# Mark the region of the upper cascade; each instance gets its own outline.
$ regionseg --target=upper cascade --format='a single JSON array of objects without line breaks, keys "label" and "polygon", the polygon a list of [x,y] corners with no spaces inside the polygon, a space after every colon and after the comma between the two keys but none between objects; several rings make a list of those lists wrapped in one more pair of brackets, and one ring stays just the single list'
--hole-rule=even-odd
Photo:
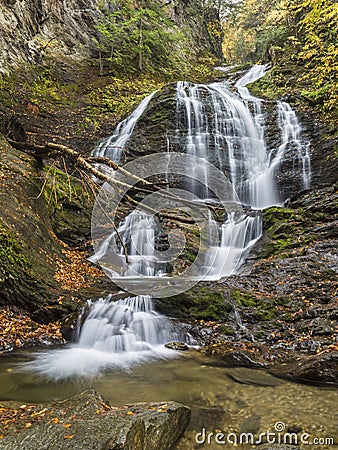
[{"label": "upper cascade", "polygon": [[112,159],[115,163],[120,163],[124,149],[133,132],[135,125],[146,109],[150,101],[157,91],[151,92],[151,94],[144,98],[132,114],[118,124],[113,133],[113,134],[101,142],[93,152],[93,156],[103,156]]},{"label": "upper cascade", "polygon": [[[253,96],[246,86],[264,76],[268,69],[268,65],[255,65],[235,83],[235,90],[224,81],[207,84],[195,84],[183,81],[177,82],[173,114],[175,127],[167,128],[162,136],[167,155],[178,152],[200,158],[211,164],[197,164],[186,168],[189,180],[183,179],[184,188],[194,196],[194,202],[217,202],[209,188],[211,184],[211,165],[218,168],[228,177],[240,203],[252,210],[259,210],[240,215],[227,210],[223,224],[218,222],[217,238],[203,243],[203,258],[195,276],[210,280],[216,280],[234,273],[240,266],[247,254],[262,234],[260,210],[271,206],[282,205],[288,194],[281,180],[280,174],[287,164],[290,177],[299,180],[299,189],[308,189],[311,181],[311,170],[309,150],[310,144],[302,135],[301,127],[294,111],[286,101],[277,101],[274,128],[280,132],[272,144],[267,138],[267,129],[272,123],[268,121],[264,100]],[[90,260],[101,263],[111,277],[147,277],[170,276],[170,268],[157,259],[157,238],[161,233],[159,222],[147,212],[133,211],[96,247],[96,253]],[[144,118],[152,107],[153,93],[146,97],[131,115],[117,126],[112,136],[103,141],[94,151],[96,155],[108,157],[117,162],[121,161],[122,150],[128,158],[128,143],[132,143],[137,124]],[[118,258],[111,258],[111,250],[119,255],[128,252],[129,262],[121,265]],[[210,215],[206,230],[215,224],[215,219]],[[164,173],[169,188],[171,173]]]},{"label": "upper cascade", "polygon": [[265,136],[266,121],[262,108],[263,100],[251,95],[246,85],[255,81],[265,75],[267,66],[255,65],[242,77],[235,83],[238,93],[233,92],[226,83],[222,82],[213,83],[208,85],[177,82],[177,111],[180,127],[176,132],[182,135],[182,129],[185,129],[184,151],[206,159],[216,165],[228,175],[242,203],[255,209],[263,209],[270,206],[281,205],[285,199],[277,180],[279,166],[290,146],[294,145],[298,148],[295,156],[298,160],[295,169],[300,165],[303,188],[308,188],[310,182],[309,143],[302,139],[300,127],[295,114],[290,106],[286,102],[282,102],[283,112],[278,101],[278,125],[281,131],[281,145],[277,148],[269,148]]}]

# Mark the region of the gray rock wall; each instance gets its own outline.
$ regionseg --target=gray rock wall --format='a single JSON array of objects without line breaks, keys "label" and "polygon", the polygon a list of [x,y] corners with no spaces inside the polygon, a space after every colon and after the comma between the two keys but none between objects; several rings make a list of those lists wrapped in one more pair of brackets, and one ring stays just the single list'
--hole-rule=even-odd
[{"label": "gray rock wall", "polygon": [[3,73],[10,66],[15,66],[22,62],[31,63],[39,63],[45,55],[51,54],[55,57],[71,56],[77,58],[81,58],[90,54],[92,44],[93,28],[94,21],[99,13],[97,0],[4,0],[0,5],[0,69]]},{"label": "gray rock wall", "polygon": [[[39,63],[48,55],[59,60],[69,56],[77,60],[91,56],[94,50],[93,39],[96,33],[94,28],[95,22],[100,13],[99,5],[104,2],[96,0],[3,0],[0,4],[0,72],[6,73],[11,66],[17,66],[23,62],[33,64]],[[200,11],[197,3],[190,0],[174,0],[162,5],[166,13],[180,29],[186,37],[186,41],[178,44],[178,55],[190,57],[206,50],[213,51],[213,46],[210,40],[205,22]]]}]

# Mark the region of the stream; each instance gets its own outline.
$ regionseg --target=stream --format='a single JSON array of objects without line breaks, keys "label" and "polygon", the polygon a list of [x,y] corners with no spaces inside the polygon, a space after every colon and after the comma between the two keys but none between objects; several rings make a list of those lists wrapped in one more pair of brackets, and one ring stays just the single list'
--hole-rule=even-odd
[{"label": "stream", "polygon": [[[195,436],[205,428],[209,433],[219,429],[228,434],[252,433],[256,436],[267,431],[274,432],[276,422],[282,422],[289,431],[296,430],[299,437],[304,433],[310,434],[309,442],[316,437],[321,438],[337,437],[337,390],[293,383],[277,378],[261,370],[216,367],[212,360],[203,357],[196,351],[192,350],[175,355],[174,359],[152,361],[145,364],[139,364],[127,370],[121,368],[103,371],[99,376],[76,378],[54,382],[32,371],[23,373],[20,367],[31,359],[32,352],[26,351],[13,353],[2,357],[0,368],[0,398],[8,400],[18,400],[24,403],[54,401],[69,397],[88,388],[96,389],[113,405],[121,405],[134,402],[169,401],[174,400],[192,407],[192,418],[190,426],[178,448],[184,450],[200,448],[217,449],[223,447],[214,442],[204,445],[196,443]],[[318,449],[334,449],[333,445],[322,444],[310,447]],[[251,445],[244,445],[239,448],[251,448]],[[224,446],[232,449],[232,445]]]}]

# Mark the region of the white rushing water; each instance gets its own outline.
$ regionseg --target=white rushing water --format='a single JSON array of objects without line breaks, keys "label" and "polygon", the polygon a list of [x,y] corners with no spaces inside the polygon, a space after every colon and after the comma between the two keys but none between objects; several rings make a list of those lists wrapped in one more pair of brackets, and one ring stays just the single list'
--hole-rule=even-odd
[{"label": "white rushing water", "polygon": [[220,242],[218,246],[209,246],[204,257],[204,265],[200,269],[204,280],[217,280],[233,273],[241,264],[246,256],[260,237],[262,232],[261,220],[259,215],[248,216],[243,216],[237,221],[232,214],[229,214],[227,219],[221,227],[220,234]]},{"label": "white rushing water", "polygon": [[146,109],[150,101],[157,91],[155,91],[142,100],[138,107],[134,110],[132,114],[118,124],[111,136],[101,142],[98,146],[93,152],[93,156],[103,156],[111,159],[118,164],[121,160],[123,152],[128,141],[133,132],[135,125]]},{"label": "white rushing water", "polygon": [[[176,112],[180,125],[176,132],[175,143],[179,135],[184,149],[187,154],[199,157],[213,164],[227,174],[241,202],[254,210],[260,210],[273,205],[281,205],[284,201],[278,181],[278,170],[289,150],[294,148],[294,173],[301,172],[304,189],[309,187],[311,174],[310,169],[309,144],[301,136],[301,129],[295,113],[287,102],[277,101],[277,113],[278,125],[281,135],[279,148],[268,148],[265,136],[265,115],[263,111],[263,100],[252,95],[246,86],[264,76],[268,65],[255,65],[240,78],[235,85],[237,92],[233,92],[225,82],[218,82],[207,85],[178,82],[176,92]],[[112,277],[151,277],[164,276],[166,269],[155,257],[155,235],[160,232],[159,224],[155,219],[145,213],[132,211],[118,226],[118,230],[101,242],[97,251],[91,260],[103,263]],[[226,215],[225,223],[219,227],[219,237],[217,245],[213,242],[205,252],[204,261],[198,269],[198,275],[207,279],[219,279],[235,272],[242,263],[244,258],[261,235],[262,231],[260,214],[255,214],[235,219],[231,212]],[[147,107],[153,94],[143,100],[137,109],[126,119],[118,125],[113,135],[104,141],[95,151],[97,155],[109,157],[118,162],[121,157],[121,149],[130,138],[136,123]],[[210,200],[208,167],[202,164],[187,168],[191,175],[188,189],[202,201]],[[121,256],[127,251],[130,263],[121,264],[121,257],[114,265],[113,251]],[[168,155],[171,151],[171,136],[165,135]],[[124,248],[119,241],[122,237]],[[214,220],[210,216],[210,223]]]},{"label": "white rushing water", "polygon": [[[310,180],[310,163],[308,151],[309,145],[301,137],[301,129],[295,113],[287,102],[278,102],[278,124],[281,130],[282,143],[277,150],[268,148],[265,137],[265,116],[262,110],[263,100],[251,95],[246,85],[264,76],[267,66],[255,65],[242,77],[234,84],[239,94],[234,93],[225,82],[219,82],[208,85],[203,85],[181,82],[177,83],[177,113],[181,115],[186,130],[185,147],[186,152],[206,159],[228,173],[231,181],[242,203],[256,209],[263,209],[270,206],[279,205],[283,203],[276,177],[279,167],[290,145],[297,146],[298,161],[302,166],[303,187],[308,189]],[[192,169],[192,174],[199,170],[198,166]],[[206,173],[204,182],[208,183],[208,174]]]},{"label": "white rushing water", "polygon": [[136,364],[158,358],[168,358],[177,356],[176,352],[165,347],[165,343],[175,341],[185,342],[186,337],[183,333],[176,329],[171,321],[154,310],[150,296],[142,296],[130,297],[114,302],[108,297],[91,304],[89,313],[79,331],[77,343],[62,349],[42,352],[36,355],[35,360],[23,366],[25,370],[33,370],[51,379],[58,380],[75,376],[91,376],[96,375],[102,370],[112,368],[127,369]]},{"label": "white rushing water", "polygon": [[278,123],[281,133],[281,142],[277,154],[272,162],[272,164],[278,165],[282,160],[285,153],[289,148],[288,147],[292,145],[296,149],[298,157],[297,163],[293,169],[293,175],[295,175],[300,169],[302,173],[303,185],[304,190],[310,188],[311,178],[311,168],[309,148],[310,146],[310,142],[302,138],[301,127],[295,112],[287,102],[281,101],[277,101]]},{"label": "white rushing water", "polygon": [[[294,112],[289,104],[279,100],[277,104],[277,125],[280,131],[280,141],[277,148],[269,148],[265,137],[266,125],[263,100],[252,96],[246,85],[264,76],[268,66],[256,65],[245,74],[235,85],[237,92],[233,92],[225,82],[218,82],[207,85],[177,82],[176,112],[181,127],[174,131],[174,136],[165,135],[168,156],[171,151],[171,139],[180,140],[186,153],[210,162],[227,174],[241,202],[252,210],[239,216],[235,212],[227,211],[223,224],[215,221],[211,213],[205,219],[202,257],[194,275],[197,280],[218,280],[236,272],[262,233],[262,226],[260,210],[269,206],[282,204],[283,200],[277,177],[279,168],[291,150],[294,159],[293,170],[295,175],[301,173],[304,188],[309,188],[311,177],[309,150],[309,143],[302,138],[300,125]],[[77,343],[63,349],[40,353],[24,367],[56,380],[74,376],[90,376],[109,368],[128,368],[135,364],[155,358],[164,358],[175,356],[175,352],[164,347],[164,343],[171,341],[185,341],[186,337],[175,329],[171,321],[154,311],[150,295],[141,295],[111,302],[111,296],[91,304],[89,313],[82,326],[79,319],[76,334]],[[112,278],[158,279],[170,286],[170,273],[166,274],[167,267],[159,257],[161,252],[156,251],[158,237],[162,231],[158,220],[143,211],[135,210],[122,220],[119,225],[102,240],[90,260],[101,263]],[[138,119],[142,116],[154,93],[142,101],[138,108],[126,119],[117,126],[113,134],[95,149],[94,155],[109,157],[117,163],[121,161],[123,150],[131,136]],[[208,189],[212,175],[210,166],[201,164],[187,169],[193,179],[186,185],[198,203],[215,201]],[[238,312],[234,309],[239,329],[245,331]],[[165,179],[169,188],[169,177],[166,172]],[[194,177],[203,181],[194,182]]]},{"label": "white rushing water", "polygon": [[[89,261],[94,262],[100,261],[105,267],[112,277],[128,277],[143,276],[150,277],[163,275],[164,268],[162,263],[155,258],[156,235],[159,231],[159,226],[155,218],[140,210],[135,210],[122,220],[117,229],[117,231],[113,231],[106,239],[102,240],[96,252],[92,257],[88,258]],[[125,258],[118,259],[115,264],[112,255],[116,254],[124,258],[126,252],[128,261],[122,264],[121,263]],[[121,240],[123,241],[124,245],[122,245]]]}]

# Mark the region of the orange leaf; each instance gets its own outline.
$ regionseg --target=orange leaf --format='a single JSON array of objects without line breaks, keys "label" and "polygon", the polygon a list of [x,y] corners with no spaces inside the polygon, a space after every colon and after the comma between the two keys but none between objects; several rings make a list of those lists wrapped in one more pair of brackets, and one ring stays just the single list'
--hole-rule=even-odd
[{"label": "orange leaf", "polygon": [[68,435],[64,436],[64,439],[72,439],[75,435],[76,434],[72,435]]},{"label": "orange leaf", "polygon": [[62,425],[66,428],[69,428],[73,425],[69,423],[65,424]]}]

